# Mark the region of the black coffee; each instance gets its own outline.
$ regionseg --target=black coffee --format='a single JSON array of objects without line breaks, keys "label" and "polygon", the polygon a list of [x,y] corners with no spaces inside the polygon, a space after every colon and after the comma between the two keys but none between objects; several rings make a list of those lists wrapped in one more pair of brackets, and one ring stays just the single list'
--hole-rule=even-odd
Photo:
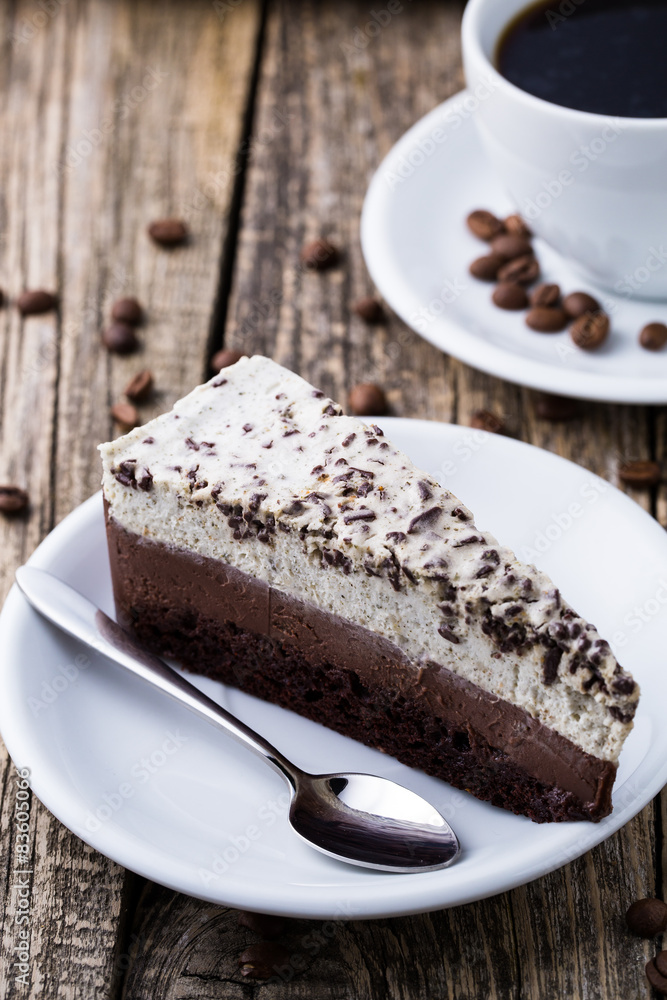
[{"label": "black coffee", "polygon": [[554,0],[531,5],[509,24],[499,42],[496,61],[500,73],[519,88],[552,103],[580,110],[621,117],[667,118],[667,0]]}]

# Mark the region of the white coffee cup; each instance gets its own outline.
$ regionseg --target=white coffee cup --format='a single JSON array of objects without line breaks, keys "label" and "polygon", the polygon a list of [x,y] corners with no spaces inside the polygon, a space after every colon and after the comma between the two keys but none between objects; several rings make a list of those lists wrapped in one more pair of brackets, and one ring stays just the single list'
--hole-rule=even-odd
[{"label": "white coffee cup", "polygon": [[462,40],[466,80],[471,91],[482,84],[493,91],[492,99],[479,102],[474,119],[486,152],[518,209],[533,231],[579,268],[584,279],[627,296],[667,300],[667,119],[614,118],[555,105],[520,89],[500,75],[494,65],[496,45],[509,22],[530,4],[523,0],[469,0],[463,19]]}]

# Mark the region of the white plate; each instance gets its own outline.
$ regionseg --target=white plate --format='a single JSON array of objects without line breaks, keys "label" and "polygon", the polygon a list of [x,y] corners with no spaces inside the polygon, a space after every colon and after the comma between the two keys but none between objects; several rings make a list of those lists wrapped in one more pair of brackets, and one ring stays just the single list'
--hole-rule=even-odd
[{"label": "white plate", "polygon": [[502,216],[516,210],[485,156],[474,125],[474,107],[465,91],[446,101],[414,125],[395,145],[374,175],[367,193],[361,219],[361,245],[370,274],[387,303],[411,327],[442,350],[483,371],[533,388],[583,398],[616,402],[657,404],[667,402],[667,349],[653,354],[638,345],[638,332],[648,321],[667,320],[667,302],[639,302],[595,288],[578,276],[575,269],[538,238],[534,242],[544,280],[558,282],[565,291],[588,290],[598,297],[612,318],[612,334],[599,351],[586,352],[574,347],[567,331],[549,335],[535,333],[525,325],[523,313],[502,311],[491,303],[492,285],[473,279],[468,272],[468,263],[485,252],[485,245],[469,233],[464,219],[473,208],[488,208]]},{"label": "white plate", "polygon": [[[315,852],[290,833],[285,817],[285,794],[281,779],[246,750],[99,656],[73,670],[82,649],[41,619],[13,588],[0,617],[0,729],[16,766],[30,768],[32,789],[45,805],[78,836],[122,865],[174,889],[218,903],[267,912],[323,918],[387,916],[451,906],[498,893],[555,869],[605,839],[638,812],[667,782],[667,727],[663,726],[667,679],[664,668],[667,616],[667,536],[657,523],[617,490],[573,464],[526,444],[468,429],[424,421],[384,419],[385,431],[423,468],[443,478],[478,514],[478,522],[552,574],[568,600],[599,626],[644,688],[636,725],[623,751],[612,815],[599,824],[579,823],[537,825],[496,808],[296,715],[204,679],[196,682],[308,769],[326,771],[341,769],[373,771],[400,781],[432,800],[452,822],[463,847],[462,859],[449,869],[431,874],[392,875],[344,865]],[[100,495],[86,502],[59,525],[32,556],[30,564],[50,570],[110,611],[112,604]]]}]

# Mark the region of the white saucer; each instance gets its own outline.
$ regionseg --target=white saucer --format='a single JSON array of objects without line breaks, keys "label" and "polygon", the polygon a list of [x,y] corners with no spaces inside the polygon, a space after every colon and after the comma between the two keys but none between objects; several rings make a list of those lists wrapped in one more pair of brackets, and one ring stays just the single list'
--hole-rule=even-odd
[{"label": "white saucer", "polygon": [[[120,668],[86,651],[40,618],[14,586],[0,616],[0,730],[17,767],[30,769],[32,789],[45,805],[78,836],[122,865],[171,888],[218,903],[260,911],[315,918],[377,917],[437,909],[483,898],[531,880],[571,860],[611,835],[650,801],[667,780],[667,734],[663,708],[667,695],[664,650],[667,643],[667,574],[667,535],[642,509],[608,484],[555,455],[516,441],[458,427],[423,421],[386,419],[381,422],[392,439],[422,467],[445,480],[477,513],[479,522],[553,575],[569,601],[599,626],[644,689],[635,727],[622,753],[612,815],[599,824],[577,823],[538,825],[478,801],[448,785],[293,714],[204,679],[195,681],[302,765],[317,772],[344,769],[376,772],[396,779],[429,798],[450,820],[464,848],[461,860],[443,872],[396,876],[341,864],[310,849],[289,831],[285,818],[286,794],[280,778],[245,750]],[[58,525],[29,561],[55,573],[109,611],[112,607],[101,500],[98,494]],[[637,630],[635,607],[640,608],[647,621]],[[503,491],[489,489],[489,484],[503,481]],[[569,515],[574,502],[581,508],[578,516]]]},{"label": "white saucer", "polygon": [[534,241],[544,280],[558,282],[564,291],[586,290],[597,296],[612,317],[612,333],[601,350],[586,353],[573,345],[568,332],[548,335],[535,333],[525,325],[524,314],[502,311],[490,302],[493,285],[473,279],[468,272],[469,262],[485,253],[485,244],[470,234],[464,221],[474,208],[487,208],[501,216],[516,211],[486,159],[476,133],[471,106],[464,91],[440,105],[413,126],[391,150],[372,179],[362,210],[361,245],[372,280],[389,305],[407,324],[440,349],[483,371],[533,388],[583,398],[623,403],[656,404],[667,403],[667,349],[653,354],[638,346],[638,333],[645,324],[656,319],[667,323],[667,302],[643,302],[597,289],[580,279],[575,269],[540,240]]}]

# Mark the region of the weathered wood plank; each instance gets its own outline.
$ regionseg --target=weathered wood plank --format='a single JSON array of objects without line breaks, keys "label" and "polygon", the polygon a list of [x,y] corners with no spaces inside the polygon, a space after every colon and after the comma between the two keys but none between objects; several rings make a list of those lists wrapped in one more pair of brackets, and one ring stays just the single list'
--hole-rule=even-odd
[{"label": "weathered wood plank", "polygon": [[[260,935],[239,925],[237,911],[213,906],[148,884],[141,899],[134,928],[137,950],[125,983],[125,1000],[158,996],[171,1000],[201,997],[203,988],[210,1000],[259,996],[273,999],[322,997],[328,1000],[375,1000],[382,997],[413,998],[476,998],[480,996],[518,996],[513,987],[517,972],[513,964],[488,962],[502,953],[491,940],[484,924],[488,912],[486,904],[475,904],[461,909],[400,919],[371,921],[326,921],[288,920],[278,939],[286,954],[274,967],[268,983],[253,983],[240,973],[239,957],[247,946],[260,941]],[[512,928],[509,921],[497,929],[504,938],[502,954],[511,955]],[[452,969],[461,966],[455,987],[452,983]]]},{"label": "weathered wood plank", "polygon": [[[414,120],[461,85],[458,45],[458,8],[453,5],[406,7],[379,34],[364,35],[365,14],[357,4],[277,4],[269,21],[256,118],[258,128],[267,127],[276,108],[289,120],[267,146],[257,145],[249,172],[226,342],[249,352],[267,353],[343,399],[351,383],[372,378],[387,387],[395,413],[469,422],[473,410],[483,407],[503,414],[512,433],[573,459],[615,482],[619,456],[643,457],[649,447],[650,415],[636,409],[586,405],[579,420],[562,426],[536,419],[533,394],[471,370],[440,354],[391,317],[385,327],[369,329],[349,312],[349,300],[370,289],[357,242],[358,215],[369,175],[390,146]],[[402,997],[450,996],[455,998],[553,996],[614,998],[647,995],[643,969],[648,946],[626,934],[620,917],[633,897],[654,892],[656,875],[653,813],[650,807],[615,838],[555,873],[510,894],[452,911],[393,921],[356,923],[347,927],[357,946],[356,972],[339,961],[333,980],[328,966],[314,967],[294,980],[291,995],[331,995],[332,984],[351,995],[365,996],[368,982],[373,996]],[[322,233],[339,242],[347,256],[342,266],[321,276],[302,272],[297,259],[301,243]],[[210,996],[237,996],[232,961],[226,956],[218,970],[206,973]],[[174,996],[190,996],[185,966],[174,953],[170,959]],[[132,997],[150,997],[150,972],[133,968]],[[163,905],[186,907],[191,903],[167,895]],[[280,986],[257,989],[266,996],[283,996]]]},{"label": "weathered wood plank", "polygon": [[[223,19],[206,0],[183,5],[92,1],[37,6],[27,2],[1,8],[0,36],[8,41],[2,63],[0,177],[2,196],[1,284],[13,297],[26,286],[57,289],[61,296],[60,313],[21,322],[14,308],[0,311],[1,479],[30,487],[33,508],[28,518],[0,521],[0,587],[4,596],[15,570],[54,523],[98,488],[100,474],[95,447],[112,433],[108,410],[132,374],[146,366],[155,372],[158,393],[141,415],[163,408],[203,378],[224,246],[226,252],[238,154],[251,87],[261,13],[259,2],[247,0]],[[2,749],[2,955],[0,990],[1,996],[83,998],[117,996],[129,958],[124,914],[131,904],[132,877],[74,837],[33,798],[30,817],[31,898],[29,985],[16,984],[12,949],[17,943],[18,892],[9,875],[16,844],[13,767]],[[121,294],[136,294],[147,308],[148,322],[142,331],[143,351],[129,358],[109,357],[100,345],[100,328],[108,318],[110,303]],[[148,221],[168,214],[188,218],[193,236],[189,247],[171,253],[154,248],[145,232]]]}]

